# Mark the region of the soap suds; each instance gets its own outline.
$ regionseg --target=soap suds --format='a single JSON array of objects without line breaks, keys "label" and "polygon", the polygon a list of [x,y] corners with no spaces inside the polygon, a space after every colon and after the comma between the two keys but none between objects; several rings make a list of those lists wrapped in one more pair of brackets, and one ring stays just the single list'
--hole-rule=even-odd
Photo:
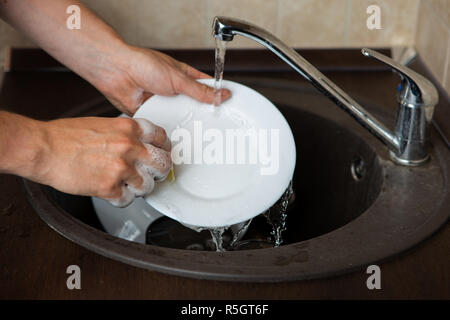
[{"label": "soap suds", "polygon": [[138,124],[140,128],[141,132],[141,141],[145,144],[154,144],[155,146],[163,148],[165,150],[170,150],[171,146],[171,142],[166,134],[164,140],[164,129],[156,125],[150,121],[142,118],[133,118]]},{"label": "soap suds", "polygon": [[142,179],[143,181],[142,185],[139,187],[128,184],[128,187],[131,192],[137,197],[146,195],[153,191],[155,184],[153,175],[149,174],[147,168],[145,168],[145,166],[140,164],[136,164],[135,166],[138,174]]},{"label": "soap suds", "polygon": [[122,190],[122,194],[120,198],[112,199],[105,199],[107,200],[113,205],[117,207],[121,207],[122,208],[128,206],[134,199],[135,198],[133,193],[131,192],[127,186],[123,185],[121,188]]}]

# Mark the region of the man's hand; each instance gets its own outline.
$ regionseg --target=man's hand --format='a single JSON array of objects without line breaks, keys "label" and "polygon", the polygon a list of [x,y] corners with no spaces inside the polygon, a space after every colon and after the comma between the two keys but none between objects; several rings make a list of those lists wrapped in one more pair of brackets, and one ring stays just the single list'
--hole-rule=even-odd
[{"label": "man's hand", "polygon": [[[106,24],[78,0],[15,0],[6,2],[0,1],[0,16],[30,38],[50,54],[96,87],[120,110],[130,115],[134,113],[145,100],[154,94],[169,96],[180,94],[185,94],[204,103],[213,103],[213,89],[194,80],[211,77],[187,65],[157,51],[129,46],[111,27]],[[80,30],[70,30],[66,28],[66,8],[70,5],[76,5],[81,8],[82,26]],[[231,95],[229,91],[223,90],[223,101]]]},{"label": "man's hand", "polygon": [[154,187],[154,181],[164,180],[172,167],[170,152],[170,142],[164,130],[148,121],[143,119],[136,120],[124,118],[111,119],[105,118],[80,118],[76,119],[64,119],[52,121],[44,124],[45,138],[38,175],[39,179],[61,191],[74,194],[94,196],[107,199],[116,206],[125,206],[132,202],[136,196],[143,196],[151,192]]},{"label": "man's hand", "polygon": [[[171,169],[170,144],[163,130],[143,120],[94,118],[64,119],[44,123],[16,115],[0,112],[0,172],[16,174],[38,182],[48,184],[64,192],[105,198],[120,206],[126,205],[135,197],[152,191],[154,180],[163,179]],[[95,86],[120,110],[130,115],[134,113],[143,102],[154,94],[169,96],[185,94],[204,103],[213,103],[213,89],[194,80],[209,76],[185,64],[156,51],[130,46],[109,26],[100,19],[78,0],[15,0],[11,1],[0,1],[0,16],[31,39],[58,60]],[[80,6],[83,22],[80,30],[70,30],[66,28],[66,8],[71,5]],[[227,99],[231,93],[223,89],[222,98]]]},{"label": "man's hand", "polygon": [[[112,73],[113,77],[94,80],[93,82],[118,109],[130,115],[134,114],[142,103],[154,94],[166,96],[173,96],[179,94],[185,94],[201,102],[212,104],[214,100],[214,92],[213,88],[198,82],[194,79],[212,78],[210,76],[197,70],[190,66],[174,59],[160,52],[148,49],[133,47],[127,47],[129,49],[113,58],[117,61],[113,67],[119,71]],[[225,89],[221,91],[222,100],[227,100],[230,96],[230,92]]]},{"label": "man's hand", "polygon": [[126,206],[137,196],[144,196],[152,191],[155,182],[166,178],[172,166],[170,154],[171,144],[163,129],[144,119],[112,118],[83,118],[63,119],[46,122],[37,121],[20,116],[2,112],[0,116],[0,122],[5,139],[0,140],[0,149],[3,155],[0,161],[0,172],[13,173],[50,186],[67,193],[100,197],[108,200],[116,206]]}]

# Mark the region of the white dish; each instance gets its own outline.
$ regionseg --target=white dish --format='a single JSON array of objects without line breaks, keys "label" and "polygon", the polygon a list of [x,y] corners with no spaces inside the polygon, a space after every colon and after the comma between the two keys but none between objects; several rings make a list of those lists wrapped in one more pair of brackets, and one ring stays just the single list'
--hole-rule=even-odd
[{"label": "white dish", "polygon": [[148,227],[159,218],[163,216],[153,208],[142,198],[137,198],[128,206],[124,208],[119,208],[114,206],[107,201],[99,198],[91,197],[94,208],[101,223],[105,230],[110,234],[123,239],[144,244],[146,243],[146,232]]},{"label": "white dish", "polygon": [[[145,200],[154,208],[161,213],[186,225],[206,227],[215,227],[228,226],[248,220],[266,211],[280,198],[287,188],[293,176],[296,159],[295,142],[290,128],[286,120],[272,103],[256,91],[238,83],[229,81],[223,81],[223,87],[231,90],[233,96],[219,107],[200,103],[184,95],[172,97],[153,96],[142,105],[133,117],[147,119],[164,128],[171,139],[174,150],[179,141],[174,141],[173,130],[182,128],[191,134],[193,144],[191,160],[195,161],[195,152],[197,137],[201,136],[199,128],[205,133],[210,129],[215,129],[215,132],[225,138],[228,129],[253,130],[258,133],[258,141],[265,141],[269,146],[270,153],[275,154],[271,164],[263,163],[258,155],[256,163],[249,163],[249,154],[245,154],[246,164],[186,164],[174,165],[175,181],[166,180],[156,185],[154,190]],[[274,174],[260,174],[272,166],[275,170],[278,156],[278,171]],[[224,163],[227,155],[226,149],[227,139],[223,139]],[[279,135],[279,151],[276,155],[276,131]],[[213,79],[198,80],[212,86]],[[208,142],[204,142],[202,150],[206,153]],[[264,129],[267,134],[264,139]],[[200,157],[196,159],[205,160]]]}]

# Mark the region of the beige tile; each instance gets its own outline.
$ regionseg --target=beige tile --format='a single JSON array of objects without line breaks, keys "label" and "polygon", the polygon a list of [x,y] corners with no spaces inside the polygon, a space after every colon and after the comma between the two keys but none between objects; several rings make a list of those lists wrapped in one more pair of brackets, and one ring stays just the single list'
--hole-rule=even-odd
[{"label": "beige tile", "polygon": [[[277,35],[278,0],[214,0],[210,0],[208,3],[208,27],[212,26],[213,18],[216,16],[226,16],[244,20],[255,24]],[[258,47],[260,46],[254,41],[239,36],[234,38],[232,42],[227,47],[251,48]],[[215,44],[209,28],[206,37],[206,43],[208,47],[212,47]]]},{"label": "beige tile", "polygon": [[[348,45],[359,47],[365,46],[374,47],[387,47],[397,45],[414,45],[414,36],[419,0],[350,0],[350,22],[348,32]],[[369,16],[366,11],[369,5],[379,5],[381,12],[381,29],[368,30],[367,26],[367,20]]]},{"label": "beige tile", "polygon": [[289,0],[280,0],[279,15],[279,28],[278,32],[281,39],[291,46],[296,47],[339,47],[345,45],[345,32],[347,9],[347,0],[299,0],[295,1]]},{"label": "beige tile", "polygon": [[423,1],[430,5],[440,17],[447,26],[448,27],[450,27],[450,0],[421,0]]},{"label": "beige tile", "polygon": [[137,44],[137,23],[136,19],[139,1],[141,0],[81,0],[84,4],[115,29],[119,35],[125,39],[129,44]]},{"label": "beige tile", "polygon": [[207,0],[191,0],[187,1],[173,0],[139,0],[139,4],[137,14],[137,31],[138,43],[142,46],[162,48],[196,48],[205,46],[206,33],[211,31],[211,26],[207,24],[206,14],[207,12]]},{"label": "beige tile", "polygon": [[431,70],[435,77],[441,81],[444,77],[444,73],[446,60],[448,43],[450,35],[447,28],[440,19],[436,19],[435,13],[432,11],[431,7],[421,2],[416,39],[416,46],[420,55],[429,69]]}]

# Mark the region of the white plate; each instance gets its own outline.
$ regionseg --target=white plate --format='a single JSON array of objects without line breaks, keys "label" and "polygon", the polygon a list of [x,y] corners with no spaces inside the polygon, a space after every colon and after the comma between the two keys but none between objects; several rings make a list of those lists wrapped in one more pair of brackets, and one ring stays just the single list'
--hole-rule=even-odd
[{"label": "white plate", "polygon": [[146,232],[148,227],[159,218],[163,216],[153,208],[142,198],[137,198],[128,206],[124,208],[119,208],[114,206],[107,201],[99,198],[91,197],[94,208],[101,223],[104,228],[108,233],[120,238],[131,241],[138,242],[144,244],[146,243]]},{"label": "white plate", "polygon": [[[223,87],[231,90],[233,96],[218,108],[211,105],[202,104],[184,95],[172,97],[153,96],[142,105],[134,117],[147,119],[164,128],[172,140],[173,147],[180,141],[174,141],[172,134],[175,128],[185,128],[190,134],[195,149],[194,131],[201,126],[204,132],[212,128],[217,129],[225,138],[227,129],[251,129],[260,134],[260,129],[266,130],[266,138],[257,141],[266,141],[271,149],[271,138],[276,138],[275,130],[279,135],[279,157],[275,157],[271,167],[276,168],[276,158],[278,158],[278,170],[276,174],[262,175],[263,169],[267,170],[270,165],[262,163],[258,156],[257,163],[249,163],[248,153],[244,164],[183,164],[174,166],[175,181],[166,180],[157,184],[154,190],[146,199],[149,204],[161,213],[182,223],[193,226],[212,227],[228,226],[248,220],[266,211],[279,199],[287,188],[293,176],[296,159],[295,142],[289,125],[277,108],[267,99],[252,89],[232,81],[223,81]],[[212,87],[213,79],[200,80]],[[210,142],[204,142],[201,149],[205,152]],[[195,161],[194,154],[200,154],[192,151],[192,160]],[[272,154],[276,155],[274,146]],[[224,148],[227,143],[224,139]]]}]

